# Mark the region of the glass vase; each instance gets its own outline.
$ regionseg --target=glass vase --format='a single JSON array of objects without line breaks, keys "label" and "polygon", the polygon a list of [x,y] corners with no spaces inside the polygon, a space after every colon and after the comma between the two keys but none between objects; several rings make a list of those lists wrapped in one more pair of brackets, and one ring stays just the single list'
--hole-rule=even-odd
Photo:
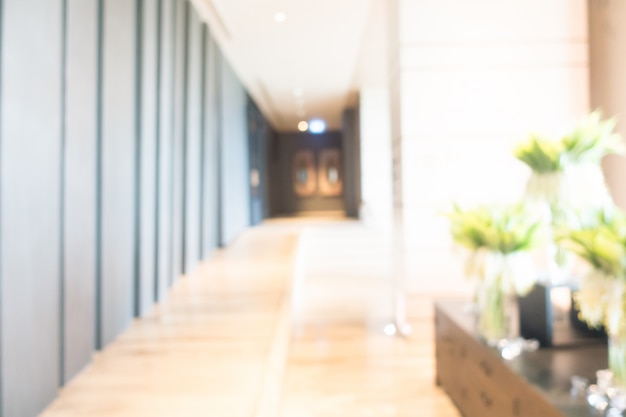
[{"label": "glass vase", "polygon": [[571,280],[571,273],[574,256],[554,241],[553,227],[567,223],[567,214],[571,197],[571,187],[568,172],[557,171],[546,173],[533,173],[527,183],[525,195],[527,201],[533,208],[545,227],[546,236],[549,242],[546,248],[544,264],[540,266],[545,275],[544,280],[548,283],[554,285],[561,285],[567,283]]},{"label": "glass vase", "polygon": [[546,204],[551,211],[565,198],[566,190],[563,172],[557,171],[556,172],[540,173],[533,172],[529,178],[526,185],[525,196],[528,202],[541,205]]},{"label": "glass vase", "polygon": [[515,312],[515,297],[504,292],[500,278],[492,282],[479,284],[476,295],[478,314],[477,328],[480,335],[489,346],[497,346],[501,340],[513,338],[517,336],[515,333],[518,326],[513,325],[516,317]]},{"label": "glass vase", "polygon": [[613,379],[615,384],[626,388],[626,334],[610,334],[608,340],[608,356],[609,368],[613,375]]},{"label": "glass vase", "polygon": [[[584,278],[594,277],[593,285],[589,286],[589,282],[582,282],[580,292],[592,290],[598,290],[597,286],[603,294],[605,320],[604,321],[605,328],[608,336],[608,360],[609,368],[613,375],[614,384],[619,387],[626,388],[626,293],[624,284],[619,278],[605,275],[601,273],[587,276]],[[592,300],[594,299],[588,294],[587,300]]]}]

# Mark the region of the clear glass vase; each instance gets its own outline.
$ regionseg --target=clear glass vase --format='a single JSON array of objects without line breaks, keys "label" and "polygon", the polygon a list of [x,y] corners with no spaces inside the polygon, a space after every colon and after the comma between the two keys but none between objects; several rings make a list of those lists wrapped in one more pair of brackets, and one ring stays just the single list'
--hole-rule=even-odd
[{"label": "clear glass vase", "polygon": [[492,282],[479,284],[477,288],[476,299],[478,310],[477,328],[480,335],[489,346],[497,346],[502,340],[515,338],[518,327],[514,324],[517,317],[516,312],[515,296],[506,293],[503,289],[501,281],[499,279]]},{"label": "clear glass vase", "polygon": [[623,334],[610,334],[608,340],[608,355],[609,369],[612,371],[614,383],[623,387],[626,387],[626,332],[622,332]]},{"label": "clear glass vase", "polygon": [[557,171],[546,173],[533,173],[528,180],[525,195],[527,201],[541,220],[547,237],[550,243],[547,245],[545,255],[545,264],[540,265],[546,282],[555,285],[560,285],[571,281],[571,272],[574,256],[554,241],[553,228],[567,222],[568,203],[571,199],[570,181],[566,172]]},{"label": "clear glass vase", "polygon": [[526,185],[525,196],[530,203],[547,204],[551,210],[559,204],[566,196],[566,190],[563,172],[558,171],[553,172],[541,173],[533,172],[529,178]]}]

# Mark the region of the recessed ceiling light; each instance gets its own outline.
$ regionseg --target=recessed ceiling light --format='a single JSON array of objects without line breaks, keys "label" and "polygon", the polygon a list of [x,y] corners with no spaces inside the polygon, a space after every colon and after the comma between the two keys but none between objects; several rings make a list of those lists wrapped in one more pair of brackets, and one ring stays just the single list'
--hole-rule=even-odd
[{"label": "recessed ceiling light", "polygon": [[308,122],[304,121],[300,121],[298,124],[298,130],[302,132],[304,132],[308,130],[309,126]]},{"label": "recessed ceiling light", "polygon": [[309,121],[309,131],[314,134],[319,134],[323,133],[326,129],[326,125],[324,121],[320,119],[313,119]]},{"label": "recessed ceiling light", "polygon": [[274,16],[274,18],[275,22],[280,23],[286,21],[287,17],[286,13],[282,12],[277,12]]}]

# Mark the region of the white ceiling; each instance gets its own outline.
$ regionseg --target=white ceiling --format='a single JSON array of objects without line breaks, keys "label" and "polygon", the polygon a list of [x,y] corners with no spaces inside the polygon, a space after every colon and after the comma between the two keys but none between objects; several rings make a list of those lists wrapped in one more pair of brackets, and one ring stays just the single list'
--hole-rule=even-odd
[{"label": "white ceiling", "polygon": [[[318,117],[324,119],[330,129],[340,129],[341,115],[358,85],[368,70],[380,79],[380,63],[386,62],[386,56],[381,56],[385,33],[380,9],[386,0],[193,0],[203,17],[209,24],[213,33],[233,67],[252,96],[275,128],[280,131],[295,131],[299,121]],[[288,18],[279,24],[274,19],[276,12],[284,12]]]}]

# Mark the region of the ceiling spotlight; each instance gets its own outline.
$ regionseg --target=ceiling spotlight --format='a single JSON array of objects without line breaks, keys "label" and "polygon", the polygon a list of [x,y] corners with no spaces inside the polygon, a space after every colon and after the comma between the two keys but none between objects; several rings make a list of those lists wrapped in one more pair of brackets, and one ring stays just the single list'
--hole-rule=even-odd
[{"label": "ceiling spotlight", "polygon": [[308,130],[309,126],[308,122],[304,121],[300,121],[298,124],[298,130],[302,132],[304,132]]},{"label": "ceiling spotlight", "polygon": [[286,13],[282,12],[277,12],[274,16],[274,18],[275,22],[280,23],[286,21],[287,17]]},{"label": "ceiling spotlight", "polygon": [[326,129],[326,125],[324,121],[320,119],[313,119],[309,121],[309,131],[314,134],[319,134],[323,133]]}]

